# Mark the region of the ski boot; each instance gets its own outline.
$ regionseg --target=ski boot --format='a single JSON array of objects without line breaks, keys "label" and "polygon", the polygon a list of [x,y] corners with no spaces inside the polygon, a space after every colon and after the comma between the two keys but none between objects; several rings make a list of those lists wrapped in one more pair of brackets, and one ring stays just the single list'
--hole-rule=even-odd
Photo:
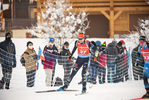
[{"label": "ski boot", "polygon": [[86,93],[86,86],[83,86],[82,89],[82,93]]},{"label": "ski boot", "polygon": [[11,89],[9,87],[9,83],[6,83],[5,88],[6,89]]},{"label": "ski boot", "polygon": [[67,82],[63,85],[65,86],[60,87],[57,91],[64,91],[68,88],[69,84],[69,82]]}]

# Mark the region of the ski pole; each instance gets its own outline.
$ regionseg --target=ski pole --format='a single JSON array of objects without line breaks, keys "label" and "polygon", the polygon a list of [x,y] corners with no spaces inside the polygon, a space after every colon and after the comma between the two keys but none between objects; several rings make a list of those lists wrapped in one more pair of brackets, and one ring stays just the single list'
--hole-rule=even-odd
[{"label": "ski pole", "polygon": [[95,61],[98,63],[102,65],[103,67],[104,65],[98,61]]}]

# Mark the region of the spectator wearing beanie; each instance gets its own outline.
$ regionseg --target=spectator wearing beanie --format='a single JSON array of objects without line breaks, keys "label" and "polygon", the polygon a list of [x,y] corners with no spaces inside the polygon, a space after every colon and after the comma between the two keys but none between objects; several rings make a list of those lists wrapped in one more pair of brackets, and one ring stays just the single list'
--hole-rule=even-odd
[{"label": "spectator wearing beanie", "polygon": [[120,40],[121,43],[122,41],[122,46],[124,50],[123,55],[124,53],[123,58],[123,60],[124,64],[123,62],[124,68],[124,74],[123,74],[125,78],[126,82],[129,78],[128,73],[129,61],[128,62],[129,58],[128,59],[129,55],[126,47],[125,42],[124,40]]},{"label": "spectator wearing beanie", "polygon": [[117,64],[116,69],[117,79],[116,83],[117,82],[123,81],[123,74],[122,76],[123,72],[123,70],[122,72],[123,68],[124,64],[123,66],[124,62],[123,64],[124,60],[123,62],[124,54],[123,56],[124,50],[122,46],[122,42],[120,40],[117,44],[117,47],[116,45],[118,52],[119,55],[117,59],[117,63],[116,66]]},{"label": "spectator wearing beanie", "polygon": [[[99,84],[104,84],[105,82],[106,68],[105,68],[107,61],[107,53],[106,55],[104,51],[106,47],[106,43],[105,41],[102,45],[101,43],[100,50],[101,51],[96,51],[95,55],[99,62],[98,65],[99,65],[97,69],[98,71],[97,70],[98,74]],[[101,52],[102,52],[102,53],[101,54]],[[99,53],[100,53],[100,54],[99,55]]]},{"label": "spectator wearing beanie", "polygon": [[48,42],[48,48],[44,50],[43,55],[44,53],[45,61],[43,63],[44,68],[46,77],[46,81],[45,82],[47,87],[48,85],[48,87],[52,86],[52,76],[54,68],[55,61],[56,57],[55,52],[53,49],[53,46],[54,44],[50,42],[49,44]]},{"label": "spectator wearing beanie", "polygon": [[107,78],[108,76],[107,80],[108,78],[108,83],[115,83],[116,79],[115,76],[116,78],[115,71],[116,59],[118,55],[118,51],[115,44],[116,41],[115,40],[110,43],[108,45],[105,51],[105,52],[107,55],[107,66],[108,70],[107,75],[108,73]]},{"label": "spectator wearing beanie", "polygon": [[[49,50],[49,44],[52,44],[54,46],[52,47],[53,53],[55,56],[58,55],[58,50],[56,46],[55,45],[55,40],[52,36],[49,40],[49,41],[46,46],[45,46],[43,51],[47,50],[48,48]],[[54,63],[54,68],[52,74],[52,78],[51,85],[53,85],[53,79],[55,74],[55,70],[56,64],[57,63],[55,58]],[[42,62],[43,64],[43,61]]]},{"label": "spectator wearing beanie", "polygon": [[63,65],[64,71],[64,85],[66,83],[68,78],[69,78],[71,70],[74,64],[72,60],[68,60],[69,55],[71,54],[69,48],[69,43],[66,41],[63,46],[62,49],[61,53],[60,51],[60,56],[58,60],[59,65]]},{"label": "spectator wearing beanie", "polygon": [[4,89],[3,88],[5,85],[5,89],[9,89],[11,77],[12,75],[12,71],[13,71],[12,69],[16,67],[16,55],[15,44],[12,42],[11,37],[11,32],[10,34],[9,32],[5,34],[5,40],[0,43],[0,62],[2,66],[2,73],[3,75],[1,80],[0,81],[0,89]]},{"label": "spectator wearing beanie", "polygon": [[101,51],[100,46],[101,48],[101,42],[99,41],[97,41],[95,42],[97,47],[96,48],[95,50],[92,50],[91,55],[91,62],[90,67],[92,68],[91,71],[92,69],[91,73],[92,77],[91,75],[92,78],[91,83],[96,84],[97,83],[96,80],[98,75],[99,77],[99,65],[98,60],[99,62],[99,56],[96,56],[96,52],[100,52]]}]

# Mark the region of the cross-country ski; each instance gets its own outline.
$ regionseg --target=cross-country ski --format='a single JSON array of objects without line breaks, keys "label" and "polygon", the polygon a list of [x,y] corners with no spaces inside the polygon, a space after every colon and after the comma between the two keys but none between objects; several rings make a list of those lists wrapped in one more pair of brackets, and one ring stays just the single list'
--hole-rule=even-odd
[{"label": "cross-country ski", "polygon": [[78,90],[72,90],[68,89],[68,90],[61,91],[57,90],[51,90],[39,91],[34,92],[37,93],[41,93],[54,92],[68,92],[66,91],[71,92],[80,91]]}]

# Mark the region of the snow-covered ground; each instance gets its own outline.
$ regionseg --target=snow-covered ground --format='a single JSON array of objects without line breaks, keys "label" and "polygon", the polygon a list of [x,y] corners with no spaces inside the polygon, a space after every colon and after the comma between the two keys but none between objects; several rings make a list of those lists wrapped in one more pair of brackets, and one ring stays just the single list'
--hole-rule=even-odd
[{"label": "snow-covered ground", "polygon": [[[14,69],[13,70],[12,76],[10,89],[8,90],[0,90],[0,100],[92,100],[90,99],[97,100],[128,100],[134,98],[141,97],[145,92],[144,86],[142,80],[138,81],[131,80],[123,83],[118,83],[112,84],[114,83],[98,84],[94,85],[90,90],[89,87],[92,84],[89,84],[87,86],[88,88],[87,89],[88,93],[84,95],[79,96],[75,96],[75,94],[81,92],[82,86],[80,85],[78,85],[78,83],[81,79],[81,68],[80,70],[76,75],[70,85],[69,89],[73,89],[78,90],[80,91],[70,92],[66,92],[48,93],[44,93],[38,94],[34,92],[40,90],[56,89],[59,87],[46,87],[45,84],[45,74],[42,66],[40,63],[39,69],[36,73],[36,76],[35,87],[31,88],[26,87],[26,72],[24,67],[22,66],[21,65],[19,60],[21,55],[25,50],[27,41],[31,41],[35,44],[34,45],[36,52],[38,51],[38,47],[41,46],[42,50],[48,41],[40,39],[12,39],[15,44],[17,55],[16,53],[17,61],[17,67]],[[61,66],[56,66],[56,72],[55,77],[58,76],[62,78],[63,78],[63,67]],[[95,38],[97,39],[88,39],[91,40],[95,40],[93,41],[100,40],[101,42],[106,41],[108,43],[112,41],[111,39],[99,39]],[[132,44],[133,43],[127,42],[126,43],[127,47],[131,46]],[[75,42],[71,43],[70,48],[72,50],[74,43]],[[0,80],[2,76],[1,68],[0,66]],[[4,38],[0,38],[0,42],[4,40]]]}]

